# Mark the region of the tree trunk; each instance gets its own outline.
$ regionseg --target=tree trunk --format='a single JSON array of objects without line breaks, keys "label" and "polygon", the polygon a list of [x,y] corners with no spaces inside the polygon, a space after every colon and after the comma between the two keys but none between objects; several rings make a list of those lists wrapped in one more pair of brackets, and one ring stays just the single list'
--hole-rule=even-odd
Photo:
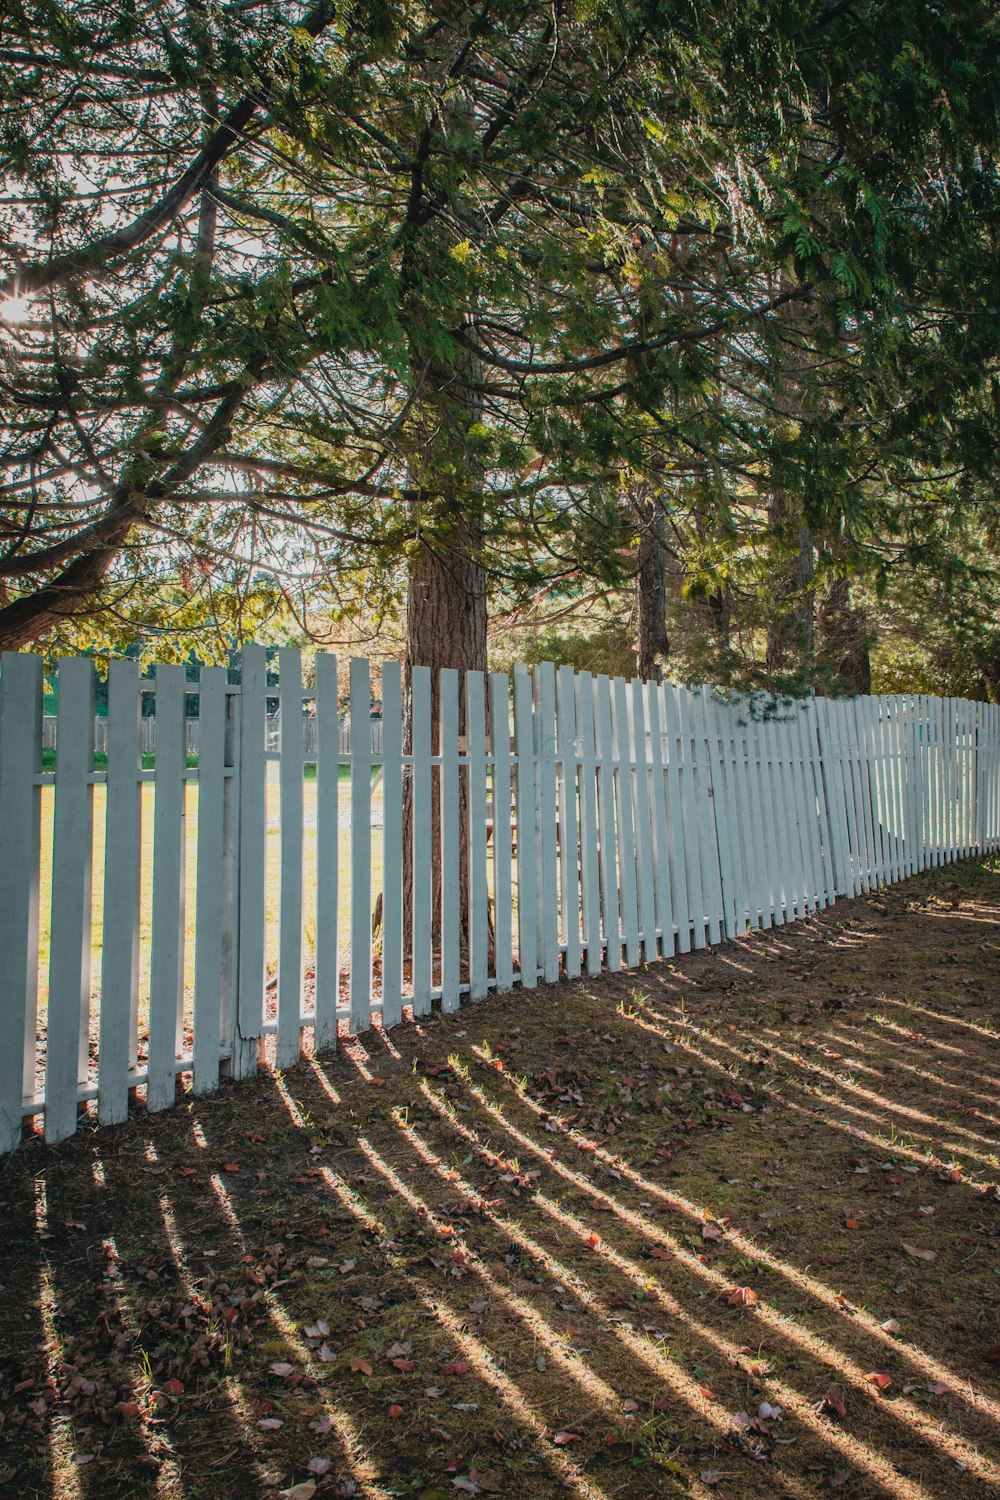
[{"label": "tree trunk", "polygon": [[864,611],[851,605],[848,578],[835,578],[820,606],[817,623],[822,661],[830,673],[837,691],[849,694],[868,694],[871,690],[871,664],[870,660],[871,626]]},{"label": "tree trunk", "polygon": [[667,597],[668,554],[664,511],[659,499],[643,487],[636,494],[634,503],[639,517],[639,538],[636,573],[636,603],[637,625],[636,668],[639,680],[659,682],[663,680],[663,665],[669,655],[670,644],[665,621]]},{"label": "tree trunk", "polygon": [[[815,558],[812,534],[804,521],[800,520],[795,530],[796,551],[790,565],[777,570],[775,581],[776,607],[767,623],[766,671],[770,677],[799,668],[807,668],[813,657],[815,599],[812,585],[815,571]],[[783,496],[774,496],[769,509],[769,523],[773,533],[780,536],[782,530],[788,526],[789,519]]]}]

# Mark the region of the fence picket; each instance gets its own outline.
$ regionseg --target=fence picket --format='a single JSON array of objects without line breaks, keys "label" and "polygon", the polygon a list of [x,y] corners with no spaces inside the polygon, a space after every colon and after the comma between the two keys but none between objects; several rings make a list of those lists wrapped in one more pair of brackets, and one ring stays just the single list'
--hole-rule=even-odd
[{"label": "fence picket", "polygon": [[402,1016],[403,895],[403,859],[402,836],[403,827],[402,756],[403,733],[402,694],[402,675],[399,663],[383,662],[381,672],[381,689],[383,718],[382,763],[383,815],[382,956],[382,1026],[387,1029],[397,1024]]},{"label": "fence picket", "polygon": [[413,1011],[416,1017],[431,1011],[433,920],[433,832],[432,694],[430,668],[414,666],[411,673],[412,807],[412,884],[411,917]]},{"label": "fence picket", "polygon": [[441,671],[439,682],[440,782],[440,819],[441,909],[441,1005],[444,1012],[457,1010],[460,1003],[460,949],[461,937],[460,844],[461,840],[459,790],[458,737],[458,672],[452,669]]},{"label": "fence picket", "polygon": [[561,666],[556,681],[558,785],[558,847],[560,859],[562,928],[566,977],[578,977],[581,971],[582,942],[581,937],[581,871],[577,792],[578,773],[575,675],[572,666]]},{"label": "fence picket", "polygon": [[666,683],[661,690],[661,704],[667,751],[667,766],[665,798],[668,826],[673,833],[670,843],[671,891],[676,928],[676,946],[679,953],[691,951],[696,898],[692,889],[692,883],[695,859],[689,822],[690,802],[685,774],[686,757],[684,753],[679,710],[680,689]]},{"label": "fence picket", "polygon": [[490,740],[492,833],[494,889],[493,904],[494,964],[498,991],[504,993],[513,988],[513,913],[511,845],[513,832],[511,774],[510,685],[506,673],[490,674]]},{"label": "fence picket", "polygon": [[559,939],[559,898],[558,835],[556,808],[557,767],[556,758],[555,673],[553,663],[543,662],[534,668],[536,698],[535,721],[536,776],[539,887],[538,894],[540,966],[546,983],[554,983],[559,977],[560,950]]},{"label": "fence picket", "polygon": [[634,776],[633,755],[629,734],[628,691],[624,678],[618,677],[613,680],[611,702],[615,773],[620,899],[626,963],[631,968],[639,963],[639,926],[636,849],[634,818]]},{"label": "fence picket", "polygon": [[648,748],[643,683],[633,679],[627,686],[627,740],[629,757],[635,763],[633,804],[635,813],[637,894],[638,918],[643,957],[646,962],[653,962],[658,954],[653,877],[649,774],[650,753]]},{"label": "fence picket", "polygon": [[301,653],[297,647],[279,648],[280,757],[279,774],[280,811],[280,894],[277,1010],[276,1066],[283,1068],[295,1065],[301,1056],[301,1022],[304,994],[303,926],[303,783],[304,767],[302,721],[303,702]]},{"label": "fence picket", "polygon": [[184,725],[186,673],[183,665],[158,666],[156,670],[157,766],[153,823],[153,868],[149,1019],[146,1101],[149,1111],[166,1108],[175,1101],[179,1057],[183,1052],[186,811],[185,748]]},{"label": "fence picket", "polygon": [[581,746],[580,787],[580,829],[583,939],[586,950],[586,968],[589,976],[600,974],[604,953],[601,925],[600,857],[598,834],[597,775],[594,709],[594,687],[590,672],[582,672],[576,678],[576,718]]},{"label": "fence picket", "polygon": [[471,1000],[485,999],[488,989],[489,955],[489,908],[487,848],[487,784],[485,686],[484,673],[469,671],[465,677],[466,703],[467,777],[469,820],[467,900],[469,916],[469,991]]},{"label": "fence picket", "polygon": [[38,1000],[39,885],[41,789],[34,783],[42,763],[42,734],[43,677],[40,657],[5,652],[0,660],[0,953],[4,955],[5,979],[0,988],[0,1128],[0,1155],[10,1150],[21,1140],[23,1099],[35,1096],[35,1067]]},{"label": "fence picket", "polygon": [[[200,675],[197,840],[197,881],[195,939],[195,989],[193,1055],[193,1091],[198,1094],[210,1092],[218,1084],[222,1033],[222,1003],[228,914],[225,897],[227,674],[225,668],[203,668]],[[109,747],[109,801],[111,754]]]},{"label": "fence picket", "polygon": [[266,903],[267,829],[266,738],[267,661],[264,647],[249,645],[243,648],[241,666],[239,940],[237,1012],[232,1043],[232,1073],[237,1078],[255,1071],[263,1023],[263,1004],[266,975]]},{"label": "fence picket", "polygon": [[93,829],[91,772],[93,767],[92,734],[94,687],[93,661],[87,658],[61,658],[58,671],[60,736],[56,756],[49,988],[46,1035],[45,1136],[50,1143],[64,1139],[76,1130],[79,1086],[87,1081],[89,1067],[89,1035],[91,984],[91,893]]},{"label": "fence picket", "polygon": [[671,889],[663,731],[661,716],[661,695],[658,683],[645,683],[641,689],[645,698],[645,708],[649,731],[651,804],[650,811],[654,897],[654,921],[662,955],[671,959],[674,953],[674,922]]},{"label": "fence picket", "polygon": [[338,666],[336,656],[322,651],[315,658],[316,766],[316,918],[314,1048],[318,1052],[335,1044],[337,1037],[337,1012],[340,990],[339,937],[339,793],[340,763],[339,755]]},{"label": "fence picket", "polygon": [[606,964],[611,973],[621,969],[622,927],[619,904],[618,855],[615,802],[615,774],[612,729],[610,685],[609,678],[601,673],[593,681],[596,747],[597,751],[597,799],[599,831],[601,898]]},{"label": "fence picket", "polygon": [[538,985],[538,931],[537,908],[538,896],[535,759],[532,682],[528,669],[518,664],[515,668],[513,681],[516,799],[517,907],[519,967],[522,987],[534,988]]},{"label": "fence picket", "polygon": [[[354,1035],[369,1028],[371,1020],[372,976],[371,817],[371,744],[353,735],[350,755],[351,875],[349,1005],[350,1029]],[[349,669],[351,722],[370,717],[371,691],[370,666],[364,658],[351,658]]]}]

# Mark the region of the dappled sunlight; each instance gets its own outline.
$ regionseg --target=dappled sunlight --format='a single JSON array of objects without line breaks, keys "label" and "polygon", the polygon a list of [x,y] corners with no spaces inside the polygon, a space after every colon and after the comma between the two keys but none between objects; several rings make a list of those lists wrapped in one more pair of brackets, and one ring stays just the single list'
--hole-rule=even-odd
[{"label": "dappled sunlight", "polygon": [[[732,1249],[820,1301],[832,1312],[857,1320],[857,1331],[908,1362],[921,1375],[943,1384],[1000,1427],[1000,1405],[977,1393],[969,1397],[957,1387],[961,1379],[946,1366],[890,1336],[864,1311],[853,1307],[823,1283],[772,1255],[738,1231],[726,1226],[725,1241]],[[557,1173],[644,1236],[660,1243],[669,1251],[672,1263],[708,1283],[717,1297],[732,1287],[733,1281],[709,1266],[660,1224],[622,1205],[618,1200],[566,1166],[508,1120],[503,1110],[489,1100],[478,1086],[469,1083],[469,1091],[493,1122]],[[840,1348],[831,1346],[769,1306],[762,1297],[754,1313],[778,1337],[808,1351],[818,1361],[827,1365],[838,1379],[848,1378],[863,1392],[869,1373]],[[700,1227],[710,1218],[703,1209],[636,1172],[619,1157],[597,1148],[589,1153],[639,1190],[659,1200]],[[930,1442],[933,1433],[958,1462],[967,1463],[973,1472],[981,1472],[980,1461],[966,1443],[957,1440],[950,1448],[935,1424],[919,1407],[898,1397],[892,1404],[892,1415],[904,1418]],[[732,1358],[732,1351],[676,1304],[675,1316],[685,1320]],[[1000,1484],[1000,1467],[990,1465],[983,1473]],[[572,1226],[586,1244],[588,1229],[577,1220]],[[446,1117],[448,1112],[439,1099],[434,1106]],[[562,1208],[556,1211],[569,1221],[571,1217]],[[448,1120],[453,1129],[461,1129],[458,1121]],[[544,1206],[545,1200],[537,1194],[533,1200]],[[520,1095],[522,1102],[532,1109],[534,1105]]]}]

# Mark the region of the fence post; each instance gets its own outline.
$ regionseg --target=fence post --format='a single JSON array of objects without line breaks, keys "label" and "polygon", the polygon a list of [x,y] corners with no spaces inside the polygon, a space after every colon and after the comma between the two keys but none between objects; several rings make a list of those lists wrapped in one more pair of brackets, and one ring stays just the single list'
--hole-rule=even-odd
[{"label": "fence post", "polygon": [[0,669],[0,949],[6,970],[0,996],[0,1154],[12,1149],[21,1139],[23,1098],[34,1097],[37,1011],[40,822],[41,790],[35,779],[41,771],[43,687],[42,662],[37,656],[4,652]]}]

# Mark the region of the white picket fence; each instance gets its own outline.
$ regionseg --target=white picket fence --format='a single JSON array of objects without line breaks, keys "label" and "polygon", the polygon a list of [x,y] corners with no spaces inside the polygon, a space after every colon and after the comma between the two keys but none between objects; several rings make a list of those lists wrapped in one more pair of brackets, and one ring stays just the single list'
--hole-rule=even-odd
[{"label": "white picket fence", "polygon": [[[93,769],[94,667],[87,657],[59,663],[59,729],[55,773],[42,772],[42,662],[32,655],[4,654],[0,671],[0,1151],[19,1142],[24,1120],[42,1115],[47,1140],[70,1136],[87,1101],[104,1124],[123,1120],[136,1090],[152,1111],[172,1104],[181,1077],[199,1094],[268,1060],[280,1069],[352,1032],[487,995],[651,961],[793,919],[936,864],[1000,848],[1000,707],[912,695],[771,703],[724,700],[709,690],[630,682],[544,665],[504,675],[441,673],[434,726],[430,671],[414,669],[405,739],[402,672],[395,662],[381,665],[382,744],[364,735],[342,750],[337,658],[323,653],[305,667],[298,649],[279,648],[275,689],[263,647],[245,648],[239,688],[217,667],[188,682],[183,666],[158,666],[151,684],[129,660],[110,665],[107,770]],[[142,769],[142,694],[156,692],[156,768]],[[357,718],[369,716],[371,665],[351,660],[348,693]],[[199,694],[199,765],[186,766],[185,699]],[[412,921],[404,919],[403,838],[412,841]],[[278,698],[281,743],[269,749],[268,719]],[[315,722],[316,744],[306,745],[304,716]]]},{"label": "white picket fence", "polygon": [[[304,756],[308,759],[315,758],[318,741],[315,715],[306,709],[302,718]],[[150,715],[141,718],[140,735],[141,751],[147,754],[154,753],[156,746],[156,716]],[[107,717],[96,716],[93,725],[93,745],[96,752],[107,754],[109,742],[109,725]],[[43,715],[42,728],[42,748],[49,751],[57,748],[58,715]],[[185,750],[188,755],[197,755],[199,750],[199,718],[188,716],[185,721]],[[267,748],[274,751],[280,747],[280,712],[267,715]],[[382,751],[381,720],[373,717],[370,721],[371,748],[373,755],[380,756]],[[342,718],[339,733],[339,751],[348,756],[351,748],[351,721]]]}]

